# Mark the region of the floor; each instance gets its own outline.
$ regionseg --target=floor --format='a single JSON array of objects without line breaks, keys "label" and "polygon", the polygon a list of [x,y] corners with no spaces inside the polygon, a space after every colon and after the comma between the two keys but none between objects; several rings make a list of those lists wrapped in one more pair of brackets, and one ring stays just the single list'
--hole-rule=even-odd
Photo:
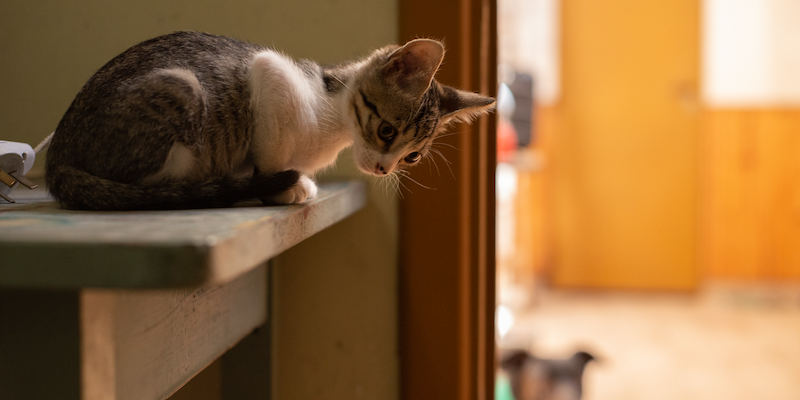
[{"label": "floor", "polygon": [[584,378],[584,400],[685,400],[700,399],[751,400],[755,399],[800,400],[800,289],[793,287],[739,287],[728,285],[714,285],[695,295],[669,294],[594,293],[562,291],[538,291],[532,306],[515,313],[513,326],[500,342],[502,347],[523,347],[533,350],[537,355],[555,358],[568,356],[577,350],[587,350],[601,360],[588,366]]}]

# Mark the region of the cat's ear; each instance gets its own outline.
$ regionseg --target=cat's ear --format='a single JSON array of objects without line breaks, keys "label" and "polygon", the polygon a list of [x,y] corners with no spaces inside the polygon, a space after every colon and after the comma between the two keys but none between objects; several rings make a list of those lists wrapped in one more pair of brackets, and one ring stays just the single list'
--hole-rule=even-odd
[{"label": "cat's ear", "polygon": [[438,41],[427,39],[417,39],[409,42],[390,55],[388,60],[381,70],[384,79],[388,82],[397,84],[403,91],[417,98],[421,97],[429,87],[437,70],[442,62],[444,55],[444,46]]},{"label": "cat's ear", "polygon": [[459,90],[445,85],[440,85],[441,89],[440,96],[440,107],[442,114],[442,118],[447,122],[455,120],[459,121],[468,122],[477,117],[493,110],[496,104],[496,99],[471,92]]}]

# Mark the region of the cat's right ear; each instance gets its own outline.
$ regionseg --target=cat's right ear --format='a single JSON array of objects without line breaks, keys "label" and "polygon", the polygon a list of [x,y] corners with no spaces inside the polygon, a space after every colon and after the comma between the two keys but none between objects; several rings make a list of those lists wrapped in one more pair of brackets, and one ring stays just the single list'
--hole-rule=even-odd
[{"label": "cat's right ear", "polygon": [[387,83],[395,84],[403,91],[416,98],[421,97],[430,86],[432,80],[443,60],[445,50],[443,45],[438,41],[427,39],[416,39],[409,42],[390,55],[388,60],[381,70],[382,76]]},{"label": "cat's right ear", "polygon": [[459,90],[440,83],[440,109],[442,113],[442,119],[445,124],[454,121],[470,122],[481,115],[489,112],[495,108],[496,103],[495,99],[475,93]]}]

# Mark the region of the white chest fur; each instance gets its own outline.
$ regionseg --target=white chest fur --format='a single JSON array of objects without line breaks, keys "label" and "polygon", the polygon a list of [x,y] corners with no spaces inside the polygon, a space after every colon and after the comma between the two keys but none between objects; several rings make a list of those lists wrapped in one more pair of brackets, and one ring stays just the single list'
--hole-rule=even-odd
[{"label": "white chest fur", "polygon": [[254,57],[250,75],[251,101],[255,119],[255,128],[252,145],[255,166],[265,173],[293,169],[308,175],[333,163],[341,150],[352,143],[352,135],[349,131],[337,104],[338,100],[327,95],[320,79],[311,78],[294,61],[274,51],[264,51]]}]

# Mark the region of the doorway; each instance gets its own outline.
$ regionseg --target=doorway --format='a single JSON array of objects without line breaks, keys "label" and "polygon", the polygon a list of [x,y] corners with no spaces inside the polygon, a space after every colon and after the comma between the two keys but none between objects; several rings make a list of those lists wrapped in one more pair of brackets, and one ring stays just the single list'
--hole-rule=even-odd
[{"label": "doorway", "polygon": [[[532,78],[531,135],[503,136],[518,129],[514,113],[500,106],[497,233],[498,307],[496,318],[501,357],[511,348],[522,348],[541,358],[563,361],[583,349],[601,361],[589,363],[584,376],[584,399],[708,398],[707,393],[725,393],[725,398],[746,398],[769,392],[771,398],[794,398],[800,391],[794,380],[800,364],[769,358],[774,345],[784,354],[798,354],[800,347],[791,338],[800,330],[800,262],[800,232],[787,217],[798,212],[800,185],[796,185],[798,144],[800,97],[789,95],[797,80],[785,73],[787,65],[794,65],[800,30],[785,21],[800,17],[800,8],[781,1],[665,0],[644,3],[631,1],[591,2],[562,0],[498,1],[500,81],[516,101],[515,80],[527,72]],[[500,374],[497,399],[508,393],[500,390],[508,374]],[[768,378],[754,371],[770,371]],[[786,330],[788,337],[773,334]]]}]

